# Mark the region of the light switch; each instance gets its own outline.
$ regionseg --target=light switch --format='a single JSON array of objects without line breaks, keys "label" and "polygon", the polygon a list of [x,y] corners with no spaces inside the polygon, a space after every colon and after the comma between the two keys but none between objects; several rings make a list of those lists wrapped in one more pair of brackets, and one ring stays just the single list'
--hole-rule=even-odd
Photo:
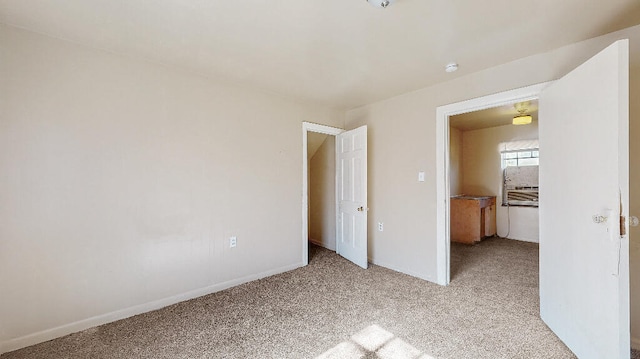
[{"label": "light switch", "polygon": [[420,171],[418,174],[418,181],[421,182],[425,182],[425,173],[424,171]]}]

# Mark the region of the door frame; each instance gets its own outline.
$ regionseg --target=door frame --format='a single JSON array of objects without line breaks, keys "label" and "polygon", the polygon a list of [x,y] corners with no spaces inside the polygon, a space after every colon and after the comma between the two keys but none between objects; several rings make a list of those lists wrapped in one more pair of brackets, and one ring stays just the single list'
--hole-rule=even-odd
[{"label": "door frame", "polygon": [[[309,206],[309,196],[308,179],[309,175],[308,162],[308,132],[314,132],[329,135],[334,137],[346,131],[345,130],[329,126],[306,122],[302,122],[302,158],[303,162],[302,171],[302,230],[302,266],[308,265],[308,229],[309,224],[308,220]],[[336,186],[335,201],[336,211],[336,215],[338,212],[337,189],[337,172],[335,176]],[[338,229],[336,225],[336,232]]]},{"label": "door frame", "polygon": [[436,235],[437,240],[436,251],[436,283],[445,286],[450,283],[450,154],[449,136],[450,128],[449,117],[455,115],[521,102],[534,100],[538,98],[541,91],[553,82],[552,81],[542,83],[511,90],[437,107],[436,112],[436,177],[437,199]]}]

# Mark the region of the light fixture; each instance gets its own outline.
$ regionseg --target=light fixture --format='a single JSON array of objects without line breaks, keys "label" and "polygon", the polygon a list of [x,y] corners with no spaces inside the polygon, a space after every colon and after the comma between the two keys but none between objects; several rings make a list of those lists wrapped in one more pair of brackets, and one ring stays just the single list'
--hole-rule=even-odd
[{"label": "light fixture", "polygon": [[518,111],[518,115],[513,118],[512,123],[514,125],[523,125],[530,124],[532,121],[532,116],[526,114],[528,107],[530,103],[527,101],[528,102],[523,102],[514,104],[514,108]]},{"label": "light fixture", "polygon": [[532,116],[528,115],[520,115],[515,117],[514,116],[512,124],[515,125],[523,125],[530,124],[532,121]]},{"label": "light fixture", "polygon": [[458,68],[458,64],[453,62],[448,64],[445,67],[445,71],[448,73],[455,72]]},{"label": "light fixture", "polygon": [[385,8],[389,6],[394,0],[367,0],[367,2],[376,7]]}]

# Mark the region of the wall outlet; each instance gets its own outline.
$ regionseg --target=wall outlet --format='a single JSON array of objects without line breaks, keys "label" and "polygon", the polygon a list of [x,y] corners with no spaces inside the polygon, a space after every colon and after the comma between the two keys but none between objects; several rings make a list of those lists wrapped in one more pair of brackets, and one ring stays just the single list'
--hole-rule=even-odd
[{"label": "wall outlet", "polygon": [[235,236],[233,236],[229,238],[229,244],[230,248],[232,248],[236,247],[237,243],[237,237]]},{"label": "wall outlet", "polygon": [[383,222],[378,222],[378,231],[382,232],[384,230],[384,226]]}]

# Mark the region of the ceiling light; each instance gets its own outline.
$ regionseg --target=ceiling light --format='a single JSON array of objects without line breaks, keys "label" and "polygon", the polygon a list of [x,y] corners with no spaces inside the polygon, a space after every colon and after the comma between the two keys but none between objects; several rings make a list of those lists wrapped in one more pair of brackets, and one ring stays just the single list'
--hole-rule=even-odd
[{"label": "ceiling light", "polygon": [[517,116],[513,118],[513,120],[512,124],[515,125],[523,125],[530,124],[532,121],[532,116],[528,115],[523,115],[521,116]]},{"label": "ceiling light", "polygon": [[458,64],[456,63],[450,63],[445,66],[445,71],[448,73],[455,72],[458,68]]},{"label": "ceiling light", "polygon": [[530,103],[527,101],[528,102],[523,102],[514,104],[514,107],[518,113],[518,115],[513,118],[512,123],[514,125],[523,125],[530,124],[532,121],[532,116],[526,114],[527,110],[528,112],[528,107]]},{"label": "ceiling light", "polygon": [[395,0],[367,0],[367,2],[376,7],[386,8],[387,7]]}]

